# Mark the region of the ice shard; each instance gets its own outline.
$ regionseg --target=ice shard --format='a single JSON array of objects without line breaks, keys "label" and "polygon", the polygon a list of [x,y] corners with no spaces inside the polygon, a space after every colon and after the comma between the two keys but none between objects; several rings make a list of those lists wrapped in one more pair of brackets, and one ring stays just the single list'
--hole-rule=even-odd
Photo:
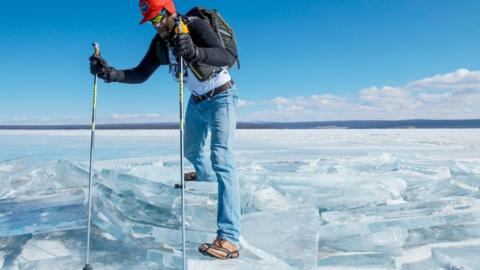
[{"label": "ice shard", "polygon": [[0,199],[4,199],[14,197],[17,191],[16,188],[17,187],[15,179],[18,174],[26,170],[32,166],[32,161],[27,158],[18,158],[16,159],[8,160],[0,162]]},{"label": "ice shard", "polygon": [[249,245],[260,249],[272,255],[291,266],[298,267],[302,269],[314,269],[317,263],[318,240],[319,215],[317,209],[313,207],[304,206],[288,209],[288,210],[273,212],[256,212],[245,215],[242,220],[243,233],[243,237]]},{"label": "ice shard", "polygon": [[480,244],[475,246],[458,247],[454,247],[436,248],[432,249],[432,255],[435,260],[443,267],[449,269],[455,269],[474,270],[479,268],[480,262]]},{"label": "ice shard", "polygon": [[69,161],[62,160],[46,162],[36,163],[28,159],[11,160],[6,163],[0,164],[4,171],[8,168],[9,172],[0,176],[2,183],[0,191],[0,198],[12,198],[22,196],[55,193],[57,190],[82,187],[88,184],[88,171],[85,170]]},{"label": "ice shard", "polygon": [[[394,227],[399,227],[407,229],[413,229],[437,226],[448,224],[459,224],[478,221],[480,217],[480,200],[460,197],[434,202],[418,202],[409,204],[381,207],[375,210],[369,214],[368,209],[366,212],[355,210],[342,212],[338,211],[322,213],[322,217],[328,223],[320,227],[320,237],[324,239],[336,239],[339,237],[348,237],[382,231]],[[401,211],[390,211],[397,209]]]},{"label": "ice shard", "polygon": [[381,270],[395,270],[395,260],[391,255],[382,253],[370,252],[345,252],[329,256],[323,258],[319,260],[317,270],[327,269],[364,270]]},{"label": "ice shard", "polygon": [[85,196],[82,189],[68,189],[66,190],[57,190],[57,193],[42,195],[33,195],[25,197],[18,197],[14,199],[0,200],[0,237],[7,237],[26,234],[35,234],[58,231],[84,228],[86,224],[85,211]]}]

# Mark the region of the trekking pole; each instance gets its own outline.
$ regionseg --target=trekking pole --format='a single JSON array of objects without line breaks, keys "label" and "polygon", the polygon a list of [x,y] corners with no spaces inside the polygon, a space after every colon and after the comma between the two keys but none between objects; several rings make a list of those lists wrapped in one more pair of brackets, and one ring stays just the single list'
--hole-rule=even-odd
[{"label": "trekking pole", "polygon": [[[185,216],[185,190],[184,167],[184,140],[183,136],[184,130],[184,104],[183,100],[184,86],[184,62],[183,57],[180,57],[179,66],[179,92],[180,114],[180,170],[181,188],[182,228],[182,254],[183,270],[187,270],[186,251],[186,239]],[[188,29],[180,17],[177,21],[177,34],[188,33]]]},{"label": "trekking pole", "polygon": [[[90,246],[91,224],[92,202],[92,197],[91,190],[92,192],[93,172],[94,150],[95,129],[96,115],[96,108],[97,86],[97,82],[98,76],[94,74],[93,93],[92,120],[91,135],[90,158],[89,180],[88,197],[88,212],[87,235],[87,247],[86,260],[86,264],[83,270],[94,270],[90,265]],[[94,56],[100,56],[100,48],[98,43],[93,43],[92,45],[94,48]]]}]

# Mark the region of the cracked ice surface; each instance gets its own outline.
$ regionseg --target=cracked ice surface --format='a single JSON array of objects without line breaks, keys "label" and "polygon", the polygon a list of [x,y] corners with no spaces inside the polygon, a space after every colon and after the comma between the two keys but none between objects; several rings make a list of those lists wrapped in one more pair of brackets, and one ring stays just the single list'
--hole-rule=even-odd
[{"label": "cracked ice surface", "polygon": [[[266,269],[477,269],[480,249],[480,130],[240,130],[237,134],[236,158],[241,183],[242,221],[241,258],[230,261],[217,261],[204,257],[196,251],[198,244],[214,239],[217,195],[215,183],[192,183],[187,186],[187,248],[189,269]],[[0,131],[0,234],[0,269],[80,269],[84,266],[89,136],[89,131]],[[180,206],[180,192],[172,187],[179,179],[178,131],[98,131],[95,174],[92,258],[94,269],[178,269],[181,261]]]}]

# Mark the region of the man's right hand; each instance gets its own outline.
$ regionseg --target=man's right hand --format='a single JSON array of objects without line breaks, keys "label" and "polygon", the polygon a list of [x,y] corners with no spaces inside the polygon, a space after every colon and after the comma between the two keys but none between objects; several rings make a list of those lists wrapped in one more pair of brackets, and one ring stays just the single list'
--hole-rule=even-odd
[{"label": "man's right hand", "polygon": [[117,80],[118,76],[118,71],[114,68],[109,66],[106,60],[101,57],[102,56],[93,55],[89,58],[90,62],[90,71],[92,75],[96,75],[100,78],[104,80],[105,82],[109,83]]}]

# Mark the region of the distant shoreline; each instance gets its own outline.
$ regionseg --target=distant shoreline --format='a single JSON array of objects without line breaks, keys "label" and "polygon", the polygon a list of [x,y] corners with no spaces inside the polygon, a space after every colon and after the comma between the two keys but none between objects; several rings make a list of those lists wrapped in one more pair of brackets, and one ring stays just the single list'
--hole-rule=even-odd
[{"label": "distant shoreline", "polygon": [[[340,121],[323,121],[301,122],[238,122],[237,129],[423,129],[462,128],[480,128],[480,119],[462,120],[423,120],[400,120],[396,121],[374,120]],[[154,123],[132,124],[124,123],[126,124],[97,124],[96,128],[103,130],[137,130],[144,129],[161,130],[178,129],[178,123]],[[91,125],[0,125],[0,130],[79,130],[90,129]]]}]

